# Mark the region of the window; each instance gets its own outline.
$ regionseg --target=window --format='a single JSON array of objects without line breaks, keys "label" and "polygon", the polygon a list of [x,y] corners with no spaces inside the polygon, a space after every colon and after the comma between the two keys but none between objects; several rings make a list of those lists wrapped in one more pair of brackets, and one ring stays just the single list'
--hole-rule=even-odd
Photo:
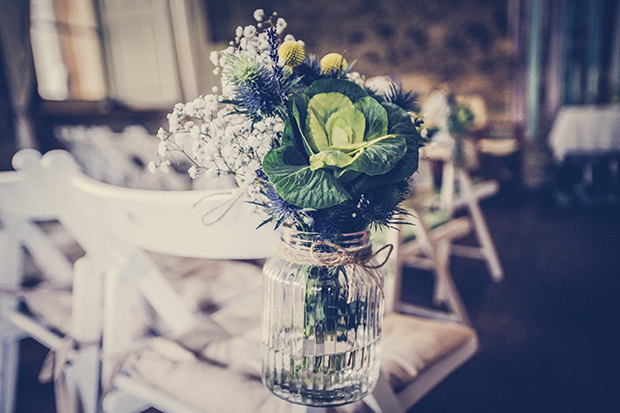
[{"label": "window", "polygon": [[93,5],[90,1],[74,0],[31,0],[31,38],[39,93],[42,98],[50,100],[104,100],[108,93],[105,77],[99,27],[95,15]]},{"label": "window", "polygon": [[[186,13],[178,20],[179,10],[185,11],[187,4],[198,4],[193,0],[31,0],[31,38],[39,93],[42,98],[48,100],[87,100],[94,101],[113,99],[135,109],[167,109],[183,99],[196,98],[182,88],[182,79],[184,87],[189,81],[181,78],[183,73],[180,69],[197,63],[179,58],[185,56],[178,52],[188,50],[189,37],[184,44],[179,43],[178,33],[188,30],[188,25],[200,17]],[[174,28],[172,16],[177,16]],[[191,42],[201,41],[192,37]],[[201,72],[195,69],[192,74]]]}]

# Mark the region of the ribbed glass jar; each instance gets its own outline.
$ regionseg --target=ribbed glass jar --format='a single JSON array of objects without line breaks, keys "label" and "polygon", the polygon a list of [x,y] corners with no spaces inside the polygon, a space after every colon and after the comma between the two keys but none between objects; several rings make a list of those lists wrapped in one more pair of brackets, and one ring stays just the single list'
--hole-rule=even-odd
[{"label": "ribbed glass jar", "polygon": [[380,367],[380,340],[383,312],[382,271],[376,268],[376,262],[370,255],[370,231],[345,234],[322,234],[284,230],[278,254],[269,260],[264,267],[263,349],[262,378],[265,385],[277,396],[294,403],[315,406],[329,406],[345,404],[359,400],[372,391],[378,379]]}]

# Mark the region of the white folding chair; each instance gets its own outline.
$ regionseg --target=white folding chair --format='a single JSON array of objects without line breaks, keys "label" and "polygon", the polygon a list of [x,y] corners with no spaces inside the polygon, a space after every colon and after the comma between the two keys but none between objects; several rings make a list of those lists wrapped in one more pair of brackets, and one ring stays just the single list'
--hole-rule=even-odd
[{"label": "white folding chair", "polygon": [[450,250],[451,254],[468,258],[484,260],[493,281],[500,282],[504,275],[502,266],[479,203],[483,199],[493,196],[498,192],[499,186],[496,180],[487,180],[474,183],[465,168],[455,166],[453,154],[451,149],[437,148],[442,145],[437,145],[422,149],[421,156],[441,163],[441,185],[439,193],[427,200],[426,207],[438,207],[449,217],[454,217],[459,210],[465,209],[472,221],[474,233],[478,242],[478,246],[469,246],[453,244]]},{"label": "white folding chair", "polygon": [[[445,221],[453,220],[459,211],[465,210],[479,245],[463,245],[456,242],[448,242],[441,248],[446,248],[449,255],[484,260],[493,281],[498,282],[503,279],[504,272],[479,204],[480,200],[495,195],[500,188],[496,180],[490,180],[474,183],[467,172],[466,165],[455,162],[455,154],[457,143],[448,130],[448,119],[450,111],[446,96],[441,92],[434,92],[425,105],[425,113],[439,129],[433,137],[431,142],[420,150],[420,164],[417,184],[416,220],[427,221],[428,211],[441,211],[445,217]],[[418,231],[422,235],[420,241],[423,245],[427,256],[431,254],[437,255],[437,251],[433,252],[433,245],[429,241],[428,228],[433,227],[427,222],[422,222]],[[435,181],[430,163],[438,163],[441,169],[440,176],[441,185],[439,191],[435,191]],[[439,301],[447,295],[442,292],[442,283],[438,282],[435,296]],[[452,238],[455,240],[467,234],[461,234]]]},{"label": "white folding chair", "polygon": [[[266,227],[256,230],[263,219],[251,211],[255,207],[239,198],[239,191],[234,189],[215,191],[152,191],[117,187],[98,182],[82,174],[69,154],[64,151],[53,151],[40,158],[32,151],[22,151],[15,156],[18,170],[37,182],[35,190],[60,211],[58,219],[75,237],[85,250],[105,262],[109,270],[106,277],[103,331],[103,383],[112,382],[105,406],[114,411],[129,406],[130,395],[146,388],[122,375],[115,376],[115,363],[107,361],[125,357],[135,345],[135,332],[127,321],[132,316],[138,301],[145,300],[157,316],[157,323],[150,326],[166,333],[177,335],[194,327],[199,318],[188,310],[155,263],[152,255],[167,254],[181,257],[229,260],[252,260],[266,258],[274,252],[279,238],[277,233]],[[256,278],[260,276],[260,269],[253,265]],[[141,400],[130,405],[144,403],[149,404],[149,400]],[[166,401],[151,404],[167,406]],[[245,285],[234,286],[242,291]]]},{"label": "white folding chair", "polygon": [[[235,198],[234,191],[210,193],[207,197],[197,191],[180,192],[148,191],[115,187],[94,181],[81,174],[67,153],[55,151],[47,154],[39,161],[33,157],[21,163],[21,170],[39,179],[41,191],[53,202],[65,208],[60,220],[80,239],[93,238],[107,247],[92,251],[105,259],[110,269],[105,278],[103,341],[103,409],[110,413],[137,411],[151,405],[165,412],[288,411],[305,408],[291,405],[270,394],[257,377],[260,367],[260,299],[238,302],[200,319],[185,309],[174,292],[153,266],[150,254],[155,253],[223,259],[251,259],[267,257],[275,250],[278,235],[268,226],[256,231],[260,218],[250,213],[251,206]],[[433,320],[387,312],[384,326],[382,375],[374,394],[363,403],[383,412],[403,412],[474,354],[477,347],[477,336],[471,328],[456,323]],[[147,302],[158,316],[159,324],[152,326],[162,332],[157,337],[136,341],[127,323],[136,302],[142,299]],[[361,404],[327,410],[338,412],[361,408]],[[54,190],[46,190],[46,180],[55,182]]]},{"label": "white folding chair", "polygon": [[[13,171],[0,173],[0,334],[2,354],[0,360],[0,412],[13,412],[17,377],[19,340],[28,337],[32,337],[50,349],[51,354],[56,355],[52,373],[57,393],[57,410],[61,411],[81,405],[84,412],[96,412],[99,376],[98,350],[101,333],[99,320],[100,308],[101,274],[95,262],[86,256],[78,258],[82,251],[76,251],[77,256],[70,260],[57,239],[58,232],[46,233],[37,222],[51,222],[58,218],[58,210],[36,191],[35,186],[26,173]],[[24,268],[24,252],[28,253],[45,279],[34,287],[24,288],[21,279]],[[20,302],[25,302],[29,312],[21,311]],[[73,308],[73,317],[67,317]]]}]

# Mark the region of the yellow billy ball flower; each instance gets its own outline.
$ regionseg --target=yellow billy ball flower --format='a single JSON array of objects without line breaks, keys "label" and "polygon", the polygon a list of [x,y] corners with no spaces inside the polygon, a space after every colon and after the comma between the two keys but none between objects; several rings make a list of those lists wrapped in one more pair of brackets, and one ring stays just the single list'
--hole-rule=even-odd
[{"label": "yellow billy ball flower", "polygon": [[346,68],[348,64],[346,60],[340,54],[336,53],[329,53],[322,58],[320,62],[321,70],[324,73],[328,73],[334,70],[340,70],[342,65],[342,69]]},{"label": "yellow billy ball flower", "polygon": [[282,43],[278,50],[278,54],[284,61],[286,65],[293,67],[299,66],[303,62],[305,58],[305,53],[304,49],[298,42],[291,40]]}]

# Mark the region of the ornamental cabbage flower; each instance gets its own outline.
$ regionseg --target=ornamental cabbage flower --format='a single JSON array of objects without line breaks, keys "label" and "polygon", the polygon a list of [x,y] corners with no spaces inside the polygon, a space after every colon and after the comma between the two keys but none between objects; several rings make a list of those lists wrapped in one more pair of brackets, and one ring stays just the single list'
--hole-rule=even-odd
[{"label": "ornamental cabbage flower", "polygon": [[[387,134],[388,119],[386,110],[373,98],[368,96],[360,99],[354,104],[346,95],[336,92],[328,92],[314,95],[308,102],[306,122],[304,134],[312,153],[309,158],[311,171],[322,168],[331,168],[339,170],[347,168],[372,175],[377,175],[389,171],[394,165],[406,153],[406,143],[404,138],[398,138],[393,134]],[[377,144],[383,142],[393,146],[389,152],[392,156],[381,159],[370,159],[370,164],[361,166],[359,160],[370,155],[366,151],[377,150]]]},{"label": "ornamental cabbage flower", "polygon": [[357,84],[343,79],[321,79],[314,82],[302,93],[291,96],[289,116],[283,133],[281,147],[268,152],[263,161],[263,170],[280,195],[286,202],[301,208],[322,209],[331,207],[360,196],[374,188],[408,179],[417,168],[419,146],[424,142],[407,112],[392,103],[378,101]]}]

